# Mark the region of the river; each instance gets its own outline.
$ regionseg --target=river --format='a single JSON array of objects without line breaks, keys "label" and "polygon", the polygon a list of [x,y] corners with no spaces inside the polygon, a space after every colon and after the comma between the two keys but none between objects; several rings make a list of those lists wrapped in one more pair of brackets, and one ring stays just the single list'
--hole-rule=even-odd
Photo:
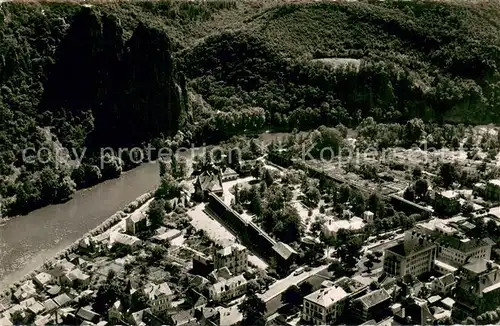
[{"label": "river", "polygon": [[90,230],[96,227],[106,219],[125,206],[139,196],[154,189],[159,181],[159,168],[157,163],[146,163],[125,173],[119,178],[106,181],[91,188],[76,192],[71,200],[62,204],[48,206],[37,210],[26,215],[13,218],[0,228],[0,293],[8,285],[18,280],[70,245]]},{"label": "river", "polygon": [[[76,192],[71,200],[62,204],[48,206],[32,212],[26,215],[13,218],[0,228],[0,292],[4,291],[7,286],[19,280],[80,238],[86,233],[100,224],[110,216],[144,193],[153,190],[159,183],[159,167],[157,163],[145,163],[140,166],[122,174],[120,178],[106,181],[91,188]],[[281,133],[265,133],[260,136],[260,140],[266,143],[288,135]],[[204,149],[200,147],[183,154],[189,161],[192,152],[199,155]]]}]

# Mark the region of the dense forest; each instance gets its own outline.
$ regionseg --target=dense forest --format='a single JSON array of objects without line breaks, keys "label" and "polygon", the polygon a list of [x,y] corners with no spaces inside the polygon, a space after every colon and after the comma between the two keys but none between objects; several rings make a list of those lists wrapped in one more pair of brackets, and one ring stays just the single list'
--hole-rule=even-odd
[{"label": "dense forest", "polygon": [[[4,213],[15,214],[69,198],[76,188],[90,186],[104,179],[115,177],[136,164],[126,157],[107,157],[103,166],[99,149],[103,147],[165,146],[174,147],[188,143],[218,142],[245,131],[307,129],[325,125],[355,126],[366,117],[373,117],[377,122],[403,122],[418,116],[425,121],[475,124],[500,121],[500,75],[497,67],[500,59],[500,5],[493,2],[469,3],[413,2],[321,2],[296,4],[220,1],[202,2],[160,1],[80,4],[69,2],[0,4],[0,145],[0,199]],[[22,155],[25,148],[63,148],[75,149],[68,155],[54,155],[46,151],[42,160],[26,161]],[[80,153],[86,150],[82,164],[75,165],[75,153]]]}]

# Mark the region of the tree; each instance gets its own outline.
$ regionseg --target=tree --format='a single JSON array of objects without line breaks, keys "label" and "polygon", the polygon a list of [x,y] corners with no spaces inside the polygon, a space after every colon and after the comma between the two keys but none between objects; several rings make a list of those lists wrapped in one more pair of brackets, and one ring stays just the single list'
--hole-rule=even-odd
[{"label": "tree", "polygon": [[155,197],[158,198],[166,199],[166,200],[174,198],[179,196],[181,188],[178,183],[173,177],[173,176],[167,173],[161,179],[160,184],[157,190],[156,189]]},{"label": "tree", "polygon": [[259,163],[257,163],[254,167],[251,172],[252,177],[253,177],[257,180],[259,180],[261,178],[262,174],[262,165]]},{"label": "tree", "polygon": [[264,326],[265,324],[264,315],[267,310],[266,305],[255,293],[251,293],[246,296],[244,301],[238,306],[238,310],[242,313],[243,317],[243,322],[242,320],[243,325],[253,325]]},{"label": "tree", "polygon": [[264,178],[265,182],[268,187],[272,185],[274,181],[273,177],[270,170],[268,169],[266,169],[264,174]]},{"label": "tree", "polygon": [[284,304],[287,304],[291,306],[299,306],[302,302],[302,294],[299,288],[295,285],[292,285],[286,289],[285,292],[283,292],[281,300]]},{"label": "tree", "polygon": [[102,174],[103,178],[106,179],[116,178],[120,176],[122,171],[123,162],[120,158],[115,156],[108,153],[107,153],[101,158]]},{"label": "tree", "polygon": [[321,195],[319,191],[316,187],[312,186],[309,186],[305,194],[308,204],[314,208],[317,207],[318,204],[320,200]]},{"label": "tree", "polygon": [[418,143],[423,135],[424,131],[424,123],[422,119],[416,118],[409,120],[405,126],[403,133],[404,141],[405,141],[407,145],[412,145],[410,144]]},{"label": "tree", "polygon": [[443,163],[440,168],[440,172],[439,173],[441,181],[443,187],[447,188],[451,186],[454,182],[458,180],[458,176],[459,176],[458,170],[456,164],[452,164],[447,162],[448,163]]},{"label": "tree", "polygon": [[139,311],[148,307],[148,299],[142,291],[137,291],[132,294],[131,301],[131,312],[134,312]]},{"label": "tree", "polygon": [[413,187],[412,186],[408,186],[410,187],[407,187],[405,191],[404,190],[403,198],[409,201],[414,201],[415,199],[415,191]]},{"label": "tree", "polygon": [[310,264],[314,264],[320,261],[320,259],[324,256],[324,252],[326,247],[324,243],[320,242],[322,243],[315,243],[307,248],[305,249],[304,260],[306,263]]},{"label": "tree", "polygon": [[415,194],[418,198],[422,198],[427,196],[428,190],[428,184],[426,180],[424,179],[420,179],[416,181],[414,189],[415,190]]},{"label": "tree", "polygon": [[300,293],[301,291],[301,296],[304,297],[308,295],[313,292],[313,286],[310,282],[306,281],[305,281],[299,285]]},{"label": "tree", "polygon": [[[464,216],[470,216],[473,211],[474,211],[474,207],[472,203],[471,202],[467,202],[462,206],[461,210]],[[494,221],[493,222],[496,226],[496,223]],[[491,219],[490,221],[492,221]]]},{"label": "tree", "polygon": [[383,252],[379,251],[375,251],[374,254],[377,259],[379,259],[383,256]]},{"label": "tree", "polygon": [[341,244],[339,248],[337,248],[337,255],[341,261],[344,266],[348,269],[354,268],[361,254],[362,243],[361,239],[357,236],[353,235],[347,235],[345,242]]},{"label": "tree", "polygon": [[168,171],[169,173],[168,169],[167,164],[163,158],[159,158],[158,161],[159,163],[160,177],[163,177]]},{"label": "tree", "polygon": [[367,260],[369,261],[366,261],[363,263],[365,267],[366,267],[369,272],[371,271],[371,269],[374,265],[374,264],[371,260]]},{"label": "tree", "polygon": [[155,199],[151,202],[147,212],[147,216],[150,222],[153,229],[156,229],[164,224],[164,219],[166,214],[165,207],[165,200],[160,198],[161,199]]}]

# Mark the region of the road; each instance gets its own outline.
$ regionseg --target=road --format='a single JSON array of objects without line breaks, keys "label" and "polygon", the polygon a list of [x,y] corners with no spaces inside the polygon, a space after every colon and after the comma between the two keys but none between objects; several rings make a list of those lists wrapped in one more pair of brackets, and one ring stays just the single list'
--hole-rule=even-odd
[{"label": "road", "polygon": [[296,284],[300,283],[311,276],[316,274],[328,268],[328,265],[323,265],[318,267],[314,268],[307,272],[304,272],[298,275],[294,275],[292,274],[283,279],[280,280],[275,283],[263,294],[259,294],[259,297],[265,302],[267,302],[283,292],[289,287]]}]

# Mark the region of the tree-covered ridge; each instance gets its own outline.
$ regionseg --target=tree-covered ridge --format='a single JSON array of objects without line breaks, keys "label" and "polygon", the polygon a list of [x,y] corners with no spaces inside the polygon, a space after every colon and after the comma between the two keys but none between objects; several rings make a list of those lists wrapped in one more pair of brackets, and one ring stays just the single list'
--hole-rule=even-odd
[{"label": "tree-covered ridge", "polygon": [[[28,210],[70,196],[75,187],[89,186],[103,179],[119,175],[122,168],[130,168],[133,164],[114,159],[103,169],[99,169],[97,149],[104,146],[127,147],[154,141],[154,146],[177,146],[187,142],[217,142],[243,132],[264,129],[307,129],[340,123],[353,127],[369,115],[380,122],[405,122],[410,118],[421,117],[425,120],[476,123],[499,122],[500,81],[498,70],[500,38],[500,5],[488,1],[478,4],[426,2],[335,2],[284,4],[274,2],[221,0],[199,3],[181,1],[99,2],[81,4],[72,2],[22,3],[7,2],[0,5],[0,197],[7,200],[5,207]],[[53,158],[47,163],[23,164],[21,149],[40,146],[87,148],[84,164],[76,170],[67,158]]]}]

